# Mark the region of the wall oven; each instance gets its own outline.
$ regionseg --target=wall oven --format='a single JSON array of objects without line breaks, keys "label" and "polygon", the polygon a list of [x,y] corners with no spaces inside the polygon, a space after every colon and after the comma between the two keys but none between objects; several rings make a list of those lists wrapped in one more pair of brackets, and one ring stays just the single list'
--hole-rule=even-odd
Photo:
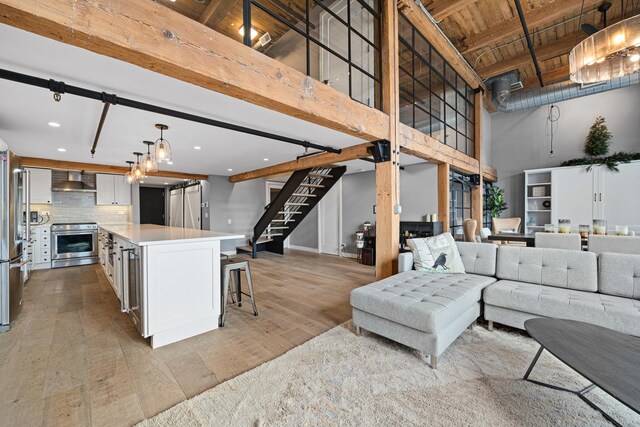
[{"label": "wall oven", "polygon": [[98,262],[98,225],[95,223],[68,223],[66,224],[54,224],[51,226],[52,246],[52,268],[56,268],[80,265],[94,264]]}]

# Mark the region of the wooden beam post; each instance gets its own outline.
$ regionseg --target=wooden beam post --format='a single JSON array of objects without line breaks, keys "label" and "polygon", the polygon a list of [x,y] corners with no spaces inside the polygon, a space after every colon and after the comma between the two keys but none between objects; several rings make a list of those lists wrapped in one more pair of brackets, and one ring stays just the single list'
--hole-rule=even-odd
[{"label": "wooden beam post", "polygon": [[475,115],[474,120],[475,129],[474,133],[475,137],[474,145],[475,157],[478,161],[479,166],[477,173],[480,177],[480,183],[476,188],[472,189],[471,212],[471,217],[476,220],[477,224],[476,231],[478,234],[483,224],[483,187],[482,158],[482,145],[483,141],[482,134],[482,113],[483,95],[480,93],[476,93],[475,98]]},{"label": "wooden beam post", "polygon": [[382,21],[383,31],[382,41],[383,73],[383,111],[389,115],[389,138],[391,149],[391,161],[376,164],[376,276],[378,280],[388,277],[397,272],[397,261],[399,249],[399,224],[400,216],[396,209],[399,198],[399,179],[397,162],[399,155],[398,125],[399,119],[398,74],[398,11],[396,5],[396,0],[384,0]]},{"label": "wooden beam post", "polygon": [[450,231],[450,166],[446,163],[438,164],[438,219],[443,222],[443,232],[447,232]]}]

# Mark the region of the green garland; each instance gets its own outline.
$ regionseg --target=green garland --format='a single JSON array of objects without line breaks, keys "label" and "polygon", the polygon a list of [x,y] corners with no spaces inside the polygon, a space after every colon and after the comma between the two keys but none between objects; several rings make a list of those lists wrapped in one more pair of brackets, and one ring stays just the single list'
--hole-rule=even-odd
[{"label": "green garland", "polygon": [[623,163],[628,163],[635,160],[640,160],[640,152],[633,153],[617,152],[610,156],[604,157],[591,157],[569,160],[562,163],[561,166],[569,166],[588,165],[587,171],[590,171],[593,165],[601,164],[606,165],[609,170],[619,172],[618,164]]}]

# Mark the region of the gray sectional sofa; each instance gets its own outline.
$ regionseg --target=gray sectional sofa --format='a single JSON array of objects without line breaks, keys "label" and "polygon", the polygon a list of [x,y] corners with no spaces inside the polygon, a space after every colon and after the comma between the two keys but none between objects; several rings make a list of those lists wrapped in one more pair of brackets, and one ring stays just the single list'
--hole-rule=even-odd
[{"label": "gray sectional sofa", "polygon": [[400,253],[398,274],[352,291],[353,321],[358,331],[362,328],[409,346],[429,355],[432,367],[436,367],[437,359],[458,336],[480,316],[482,305],[490,330],[495,322],[522,329],[525,320],[536,317],[552,317],[576,320],[591,323],[640,337],[640,255],[589,252],[555,249],[496,246],[492,244],[459,242],[457,245],[467,274],[448,274],[413,271],[413,254]]}]

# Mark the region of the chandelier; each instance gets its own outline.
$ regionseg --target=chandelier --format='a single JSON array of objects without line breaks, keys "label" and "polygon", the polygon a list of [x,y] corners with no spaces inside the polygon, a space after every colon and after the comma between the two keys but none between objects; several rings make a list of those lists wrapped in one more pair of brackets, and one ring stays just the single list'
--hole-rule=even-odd
[{"label": "chandelier", "polygon": [[609,26],[593,34],[574,47],[569,56],[571,81],[578,83],[594,83],[614,79],[640,71],[640,15],[636,15]]}]

